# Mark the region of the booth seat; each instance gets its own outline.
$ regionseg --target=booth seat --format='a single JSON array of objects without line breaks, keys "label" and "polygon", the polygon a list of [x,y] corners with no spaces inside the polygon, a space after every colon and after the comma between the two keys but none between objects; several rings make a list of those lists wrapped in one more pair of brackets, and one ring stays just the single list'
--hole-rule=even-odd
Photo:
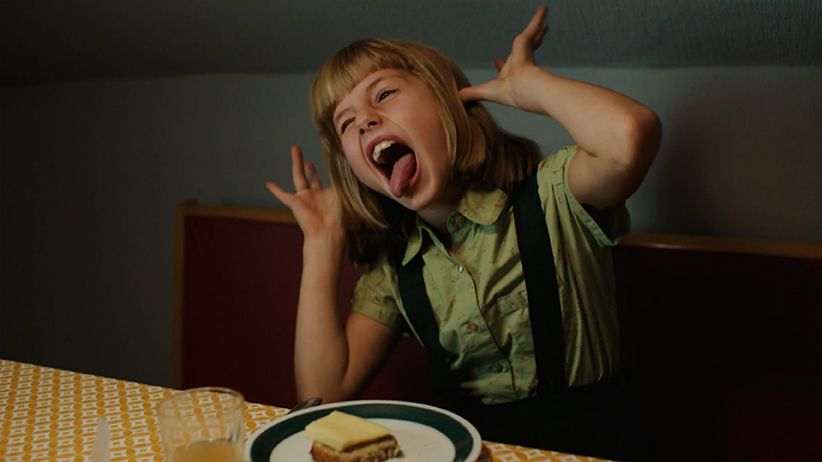
[{"label": "booth seat", "polygon": [[[719,237],[636,233],[627,236],[614,250],[614,265],[622,329],[623,363],[631,413],[630,426],[638,436],[637,460],[822,460],[822,286],[822,245]],[[249,401],[288,407],[296,401],[293,371],[294,326],[301,269],[302,234],[288,210],[202,205],[188,200],[177,208],[173,350],[174,385],[179,388],[220,384],[241,390]],[[426,356],[416,339],[405,336],[385,366],[358,398],[367,399],[395,399],[438,404],[431,389]],[[339,298],[340,316],[345,317],[358,271],[346,264]]]}]

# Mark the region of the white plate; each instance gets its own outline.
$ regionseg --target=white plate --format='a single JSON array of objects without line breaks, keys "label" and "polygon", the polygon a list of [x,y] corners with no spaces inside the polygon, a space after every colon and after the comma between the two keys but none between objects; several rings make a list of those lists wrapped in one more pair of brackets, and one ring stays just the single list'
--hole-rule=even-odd
[{"label": "white plate", "polygon": [[477,430],[467,421],[454,413],[432,406],[412,402],[377,400],[364,400],[332,403],[294,412],[263,427],[250,436],[246,444],[246,460],[253,462],[313,462],[309,452],[311,442],[305,435],[304,429],[307,424],[336,410],[369,419],[389,427],[402,449],[404,456],[398,459],[389,459],[404,462],[473,462],[479,457],[481,450],[481,439]]}]

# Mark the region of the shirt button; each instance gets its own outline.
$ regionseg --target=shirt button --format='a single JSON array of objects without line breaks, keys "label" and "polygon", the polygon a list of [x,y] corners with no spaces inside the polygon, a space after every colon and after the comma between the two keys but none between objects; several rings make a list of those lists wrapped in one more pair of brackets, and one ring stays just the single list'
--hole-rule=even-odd
[{"label": "shirt button", "polygon": [[464,267],[463,265],[459,265],[458,270],[458,272],[462,273],[464,271]]}]

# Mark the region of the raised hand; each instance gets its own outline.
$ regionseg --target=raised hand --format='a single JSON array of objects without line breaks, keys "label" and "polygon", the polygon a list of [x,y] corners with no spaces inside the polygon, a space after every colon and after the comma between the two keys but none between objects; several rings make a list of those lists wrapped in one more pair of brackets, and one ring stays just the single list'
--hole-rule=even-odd
[{"label": "raised hand", "polygon": [[524,30],[516,36],[513,42],[511,51],[506,60],[498,59],[494,63],[499,73],[496,79],[477,85],[461,89],[459,93],[461,99],[465,102],[481,100],[491,101],[513,107],[534,112],[540,112],[540,107],[535,104],[528,91],[530,84],[528,80],[533,75],[542,71],[536,64],[534,58],[534,52],[541,44],[548,29],[545,21],[547,14],[547,7],[543,5],[539,7]]},{"label": "raised hand", "polygon": [[335,190],[330,187],[325,188],[321,185],[318,173],[313,163],[303,159],[300,146],[291,146],[292,174],[295,192],[289,193],[273,182],[267,182],[266,187],[273,195],[291,210],[304,234],[306,241],[318,238],[337,238],[342,239],[343,229],[341,214],[341,207]]}]

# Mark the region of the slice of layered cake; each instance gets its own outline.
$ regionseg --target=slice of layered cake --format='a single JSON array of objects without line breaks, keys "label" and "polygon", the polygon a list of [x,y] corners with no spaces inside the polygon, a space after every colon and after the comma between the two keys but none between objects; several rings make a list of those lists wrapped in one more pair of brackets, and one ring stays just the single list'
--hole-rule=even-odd
[{"label": "slice of layered cake", "polygon": [[402,456],[402,451],[396,439],[387,427],[356,416],[333,410],[331,413],[310,423],[305,429],[307,437],[313,441],[310,452],[315,462],[382,462],[390,458]]}]

